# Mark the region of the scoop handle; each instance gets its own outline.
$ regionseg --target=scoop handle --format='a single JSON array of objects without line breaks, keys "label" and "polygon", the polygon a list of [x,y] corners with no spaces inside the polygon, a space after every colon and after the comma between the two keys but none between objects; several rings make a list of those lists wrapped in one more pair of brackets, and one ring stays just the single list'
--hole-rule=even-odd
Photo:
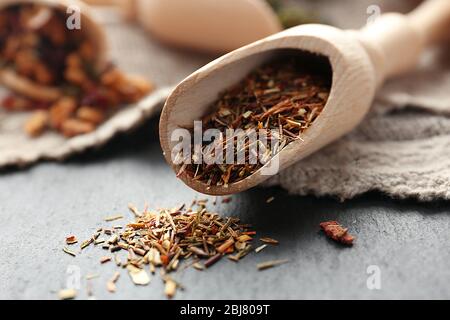
[{"label": "scoop handle", "polygon": [[450,1],[446,0],[429,0],[408,15],[408,19],[413,27],[417,29],[423,39],[425,45],[435,44],[450,39]]},{"label": "scoop handle", "polygon": [[375,68],[378,74],[379,83],[382,83],[384,79],[401,74],[410,70],[416,66],[421,54],[426,47],[442,42],[450,38],[450,0],[428,0],[422,4],[408,15],[393,13],[384,14],[361,30],[359,37],[361,41],[368,51],[374,63]]}]

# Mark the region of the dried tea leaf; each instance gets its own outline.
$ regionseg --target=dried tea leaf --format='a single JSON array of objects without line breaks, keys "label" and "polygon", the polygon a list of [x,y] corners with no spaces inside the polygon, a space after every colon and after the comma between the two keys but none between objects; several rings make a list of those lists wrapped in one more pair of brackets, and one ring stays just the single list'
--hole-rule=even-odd
[{"label": "dried tea leaf", "polygon": [[129,272],[129,274],[134,284],[139,285],[147,285],[149,284],[151,280],[148,274],[145,270],[134,267],[128,266],[127,268]]},{"label": "dried tea leaf", "polygon": [[200,257],[209,257],[209,254],[203,250],[197,247],[194,247],[192,246],[188,248],[188,252],[189,251],[195,254]]},{"label": "dried tea leaf", "polygon": [[226,203],[224,204],[229,203],[232,201],[232,197],[224,197],[226,198],[222,198],[222,203]]},{"label": "dried tea leaf", "polygon": [[77,294],[77,291],[74,289],[64,289],[59,291],[58,296],[60,300],[68,300],[76,298]]},{"label": "dried tea leaf", "polygon": [[271,196],[273,197],[268,198],[266,201],[267,205],[268,204],[274,201],[275,199],[275,197]]},{"label": "dried tea leaf", "polygon": [[116,284],[114,282],[110,281],[108,281],[106,285],[107,289],[110,293],[115,293],[117,288],[116,289]]},{"label": "dried tea leaf", "polygon": [[131,212],[137,217],[141,217],[142,216],[138,209],[132,204],[130,204],[132,203],[128,204],[128,207]]},{"label": "dried tea leaf", "polygon": [[205,268],[203,265],[197,262],[198,263],[194,263],[192,266],[196,269],[200,271],[203,271]]},{"label": "dried tea leaf", "polygon": [[74,257],[76,257],[76,253],[72,251],[66,247],[64,247],[63,250],[64,252]]},{"label": "dried tea leaf", "polygon": [[104,239],[97,239],[94,241],[94,245],[98,245],[106,242],[106,240]]},{"label": "dried tea leaf", "polygon": [[92,239],[89,239],[83,242],[80,247],[82,250],[88,246],[95,241],[91,238]]},{"label": "dried tea leaf", "polygon": [[115,221],[121,219],[123,219],[123,216],[121,215],[112,215],[114,216],[109,216],[104,219],[106,222],[110,222]]},{"label": "dried tea leaf", "polygon": [[255,253],[259,253],[260,252],[267,247],[267,244],[263,244],[265,245],[262,245],[255,249]]},{"label": "dried tea leaf", "polygon": [[217,248],[217,250],[220,253],[224,253],[228,248],[232,247],[234,243],[234,239],[232,238],[230,238]]},{"label": "dried tea leaf", "polygon": [[166,296],[170,299],[174,297],[176,293],[177,285],[177,283],[171,279],[167,279],[166,281],[165,288],[165,292]]},{"label": "dried tea leaf", "polygon": [[248,235],[242,235],[238,237],[237,240],[237,241],[241,242],[245,242],[253,240],[253,238],[252,238]]},{"label": "dried tea leaf", "polygon": [[116,253],[114,256],[114,261],[117,266],[121,266],[122,262],[120,258]]},{"label": "dried tea leaf", "polygon": [[107,256],[102,257],[100,259],[100,263],[103,264],[108,262],[112,260],[111,257]]},{"label": "dried tea leaf", "polygon": [[278,245],[279,243],[279,241],[271,238],[265,237],[261,238],[260,237],[260,241],[261,241],[267,244]]},{"label": "dried tea leaf", "polygon": [[119,238],[117,234],[115,234],[111,236],[107,241],[108,244],[116,244],[118,242]]},{"label": "dried tea leaf", "polygon": [[235,248],[238,250],[242,250],[246,248],[247,244],[244,242],[236,242],[235,244]]},{"label": "dried tea leaf", "polygon": [[158,266],[162,265],[162,263],[160,253],[156,248],[151,248],[148,252],[146,256],[149,263],[154,264],[152,265]]},{"label": "dried tea leaf", "polygon": [[283,260],[277,260],[269,261],[262,263],[257,264],[257,267],[260,271],[268,269],[274,267],[279,266],[279,265],[287,263],[290,260],[285,259]]},{"label": "dried tea leaf", "polygon": [[118,280],[120,276],[120,273],[119,272],[115,272],[113,276],[110,281],[114,283],[116,283]]},{"label": "dried tea leaf", "polygon": [[88,281],[99,277],[99,275],[97,274],[90,274],[86,275],[86,280],[88,280]]},{"label": "dried tea leaf", "polygon": [[112,293],[116,292],[116,283],[118,280],[120,276],[120,274],[119,272],[115,272],[112,278],[107,282],[106,286],[108,291]]},{"label": "dried tea leaf", "polygon": [[207,260],[204,264],[206,268],[208,268],[215,264],[217,262],[222,258],[222,254],[217,254],[213,256]]},{"label": "dried tea leaf", "polygon": [[237,262],[242,258],[246,256],[251,251],[252,247],[251,245],[247,245],[246,248],[238,252],[237,254],[228,256],[229,259],[235,262]]}]

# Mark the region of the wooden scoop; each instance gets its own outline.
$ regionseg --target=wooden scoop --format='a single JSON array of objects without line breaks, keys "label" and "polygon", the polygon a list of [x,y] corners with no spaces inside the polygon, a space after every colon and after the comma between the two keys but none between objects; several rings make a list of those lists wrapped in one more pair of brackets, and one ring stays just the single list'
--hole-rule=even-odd
[{"label": "wooden scoop", "polygon": [[265,0],[231,0],[221,1],[199,0],[83,0],[89,4],[102,5],[115,5],[119,7],[128,19],[137,21],[141,26],[159,40],[173,46],[212,53],[225,53],[257,40],[278,32],[282,30],[282,26],[276,14]]},{"label": "wooden scoop", "polygon": [[272,56],[287,49],[295,49],[327,57],[332,70],[332,85],[330,95],[324,110],[307,131],[301,135],[301,139],[291,143],[263,167],[247,178],[227,186],[208,186],[202,182],[194,180],[184,173],[179,177],[190,187],[202,193],[217,195],[233,194],[250,188],[259,184],[271,176],[263,174],[263,169],[279,163],[279,171],[306,157],[355,128],[361,121],[368,111],[377,89],[385,79],[405,72],[415,67],[423,50],[428,46],[443,40],[450,35],[450,0],[429,0],[408,15],[393,13],[383,15],[374,22],[359,31],[343,31],[333,27],[321,25],[304,25],[289,29],[236,50],[208,64],[195,72],[182,81],[171,94],[165,104],[160,121],[160,138],[165,157],[174,170],[178,168],[173,162],[171,151],[178,141],[171,141],[171,134],[175,129],[193,127],[194,121],[211,112],[210,106],[218,97],[218,93],[236,83],[253,69]]},{"label": "wooden scoop", "polygon": [[[106,36],[101,27],[93,18],[88,7],[83,3],[77,0],[1,0],[0,5],[0,11],[12,5],[27,4],[39,4],[60,10],[69,17],[70,13],[67,12],[68,8],[72,8],[76,7],[80,9],[81,21],[81,29],[89,40],[95,45],[96,57],[95,65],[98,70],[102,70],[107,65],[107,51]],[[43,101],[55,101],[63,95],[57,87],[44,86],[34,82],[27,78],[19,75],[12,68],[0,68],[0,83],[17,93],[36,100]]]},{"label": "wooden scoop", "polygon": [[230,0],[222,1],[200,0],[137,0],[136,5],[136,17],[140,24],[153,35],[165,43],[180,47],[215,53],[222,53],[229,52],[244,45],[281,31],[282,27],[275,13],[265,0]]}]

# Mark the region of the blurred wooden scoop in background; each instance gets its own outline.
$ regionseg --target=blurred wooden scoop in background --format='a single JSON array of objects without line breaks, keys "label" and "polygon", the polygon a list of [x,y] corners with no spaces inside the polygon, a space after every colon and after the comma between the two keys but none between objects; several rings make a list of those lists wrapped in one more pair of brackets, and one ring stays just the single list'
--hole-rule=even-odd
[{"label": "blurred wooden scoop in background", "polygon": [[214,53],[225,53],[278,32],[282,30],[282,26],[276,14],[265,0],[230,0],[222,1],[200,0],[84,0],[88,3],[99,5],[118,5],[128,19],[137,21],[141,26],[159,40],[173,46]]}]

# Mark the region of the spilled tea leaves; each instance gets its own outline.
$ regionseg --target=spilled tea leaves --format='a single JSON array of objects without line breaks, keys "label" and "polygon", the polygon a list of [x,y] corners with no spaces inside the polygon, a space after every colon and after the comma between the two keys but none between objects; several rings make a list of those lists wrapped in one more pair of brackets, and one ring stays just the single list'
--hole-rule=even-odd
[{"label": "spilled tea leaves", "polygon": [[[146,207],[143,211],[139,211],[134,205],[128,205],[134,216],[134,220],[121,228],[99,228],[90,239],[83,242],[81,246],[82,249],[93,243],[95,247],[107,250],[114,254],[103,256],[99,261],[104,264],[113,260],[115,268],[126,269],[132,282],[136,285],[143,286],[149,285],[151,281],[151,274],[155,274],[158,269],[165,284],[165,295],[171,299],[182,286],[171,275],[175,275],[190,267],[199,270],[210,268],[226,256],[231,260],[237,262],[253,251],[251,243],[256,233],[249,224],[242,224],[239,218],[233,217],[223,217],[207,208],[207,200],[195,200],[190,207],[183,205],[173,208],[164,208],[156,210],[150,210]],[[117,292],[116,283],[120,275],[117,271],[112,278],[107,281],[106,290],[112,293]],[[276,240],[269,238],[262,238],[273,244]],[[64,247],[64,252],[75,255],[76,254]],[[255,250],[260,251],[267,245],[265,244]],[[266,264],[260,268],[266,268],[271,267]],[[119,254],[124,253],[123,259]]]}]

